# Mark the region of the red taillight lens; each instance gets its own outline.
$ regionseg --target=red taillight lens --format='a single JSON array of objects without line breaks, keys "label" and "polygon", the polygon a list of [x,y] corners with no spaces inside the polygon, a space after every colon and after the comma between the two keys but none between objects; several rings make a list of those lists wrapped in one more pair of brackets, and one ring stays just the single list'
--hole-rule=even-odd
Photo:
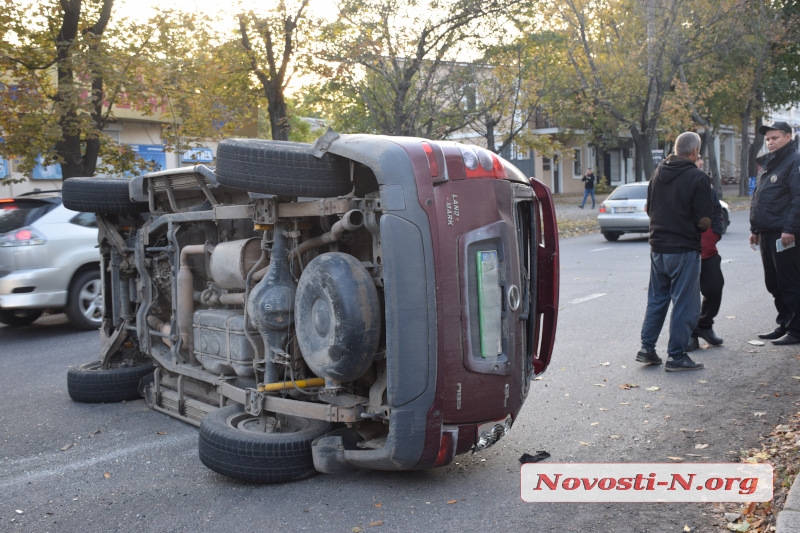
[{"label": "red taillight lens", "polygon": [[0,235],[0,247],[12,247],[23,246],[40,245],[47,242],[44,236],[32,228],[25,227],[17,230]]},{"label": "red taillight lens", "polygon": [[26,229],[19,230],[21,231],[16,232],[15,236],[16,240],[21,241],[29,241],[33,238],[33,234],[30,230]]},{"label": "red taillight lens", "polygon": [[458,440],[458,427],[446,427],[442,429],[439,451],[434,467],[438,467],[450,464],[455,456],[457,442]]},{"label": "red taillight lens", "polygon": [[600,213],[604,213],[606,212],[606,208],[604,204],[600,204],[598,212]]},{"label": "red taillight lens", "polygon": [[422,142],[422,147],[426,155],[430,169],[431,177],[439,177],[439,167],[434,153],[433,148],[430,144],[426,142]]}]

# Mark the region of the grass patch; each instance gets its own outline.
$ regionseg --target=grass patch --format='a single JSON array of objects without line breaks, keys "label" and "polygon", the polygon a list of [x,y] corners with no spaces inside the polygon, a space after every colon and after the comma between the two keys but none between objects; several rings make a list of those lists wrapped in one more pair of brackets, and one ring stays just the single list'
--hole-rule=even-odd
[{"label": "grass patch", "polygon": [[558,218],[557,220],[559,237],[562,238],[582,235],[599,232],[599,227],[596,218],[584,218],[578,219]]}]

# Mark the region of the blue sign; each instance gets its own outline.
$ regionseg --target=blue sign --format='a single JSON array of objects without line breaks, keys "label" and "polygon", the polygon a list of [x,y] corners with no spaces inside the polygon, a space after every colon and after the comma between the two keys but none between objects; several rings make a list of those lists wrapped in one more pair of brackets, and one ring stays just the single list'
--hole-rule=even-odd
[{"label": "blue sign", "polygon": [[213,163],[213,151],[209,148],[193,148],[183,152],[182,161],[184,163]]},{"label": "blue sign", "polygon": [[132,144],[129,145],[132,150],[138,157],[147,161],[152,162],[151,172],[163,170],[167,169],[166,160],[166,154],[163,149],[163,145],[138,145]]},{"label": "blue sign", "polygon": [[5,159],[1,158],[0,159],[0,178],[4,178],[8,176],[9,174],[9,167],[8,163]]},{"label": "blue sign", "polygon": [[44,166],[42,164],[41,156],[37,156],[36,161],[36,165],[32,172],[31,179],[36,180],[62,180],[62,175],[61,166],[57,164],[56,165]]}]

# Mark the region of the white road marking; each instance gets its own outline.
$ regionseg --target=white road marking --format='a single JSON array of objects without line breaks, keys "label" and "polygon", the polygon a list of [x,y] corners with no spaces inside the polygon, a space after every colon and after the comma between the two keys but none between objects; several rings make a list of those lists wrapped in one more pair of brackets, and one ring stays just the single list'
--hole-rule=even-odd
[{"label": "white road marking", "polygon": [[572,304],[576,304],[580,303],[601,297],[605,296],[607,294],[605,293],[596,293],[588,296],[575,299],[568,302]]},{"label": "white road marking", "polygon": [[[3,478],[3,485],[8,488],[66,474],[77,471],[83,471],[100,463],[115,461],[121,457],[132,457],[136,454],[160,448],[188,445],[197,440],[196,433],[186,435],[176,435],[117,449],[107,453],[89,458],[68,458],[65,452],[51,455],[45,458],[37,457],[39,463],[38,467],[30,468],[27,459],[3,463],[5,474],[12,470],[12,476]],[[60,463],[55,466],[51,463]]]},{"label": "white road marking", "polygon": [[603,251],[611,249],[611,247],[605,247],[601,248],[590,250],[590,252],[594,252]]}]

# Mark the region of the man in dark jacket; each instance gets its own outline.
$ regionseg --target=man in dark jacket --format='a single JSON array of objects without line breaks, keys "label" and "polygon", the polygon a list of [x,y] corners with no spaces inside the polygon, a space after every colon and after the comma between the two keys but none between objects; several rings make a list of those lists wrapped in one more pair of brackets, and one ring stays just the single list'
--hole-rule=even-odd
[{"label": "man in dark jacket", "polygon": [[765,137],[769,153],[757,159],[760,167],[757,184],[751,200],[750,221],[750,244],[760,247],[766,288],[772,294],[777,312],[777,326],[773,331],[758,335],[764,339],[770,339],[775,345],[787,345],[800,343],[800,250],[795,245],[797,237],[800,233],[800,155],[797,151],[797,143],[792,138],[792,128],[785,122],[775,122],[768,126],[762,126],[759,131]]},{"label": "man in dark jacket", "polygon": [[651,269],[646,312],[641,331],[642,347],[635,360],[647,364],[660,364],[663,360],[656,354],[655,346],[671,301],[672,307],[666,371],[677,371],[703,369],[703,365],[692,361],[686,351],[700,312],[700,296],[699,285],[700,269],[701,233],[710,227],[712,214],[711,188],[707,175],[697,168],[695,162],[699,156],[701,143],[699,135],[693,132],[685,132],[676,139],[673,153],[659,165],[650,180],[647,197],[647,209],[650,220]]}]

